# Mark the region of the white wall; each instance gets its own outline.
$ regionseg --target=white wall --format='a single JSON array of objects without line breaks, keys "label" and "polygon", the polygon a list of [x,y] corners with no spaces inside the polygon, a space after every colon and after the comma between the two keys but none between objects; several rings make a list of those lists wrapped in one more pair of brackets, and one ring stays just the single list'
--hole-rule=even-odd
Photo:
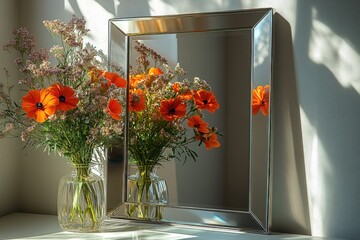
[{"label": "white wall", "polygon": [[[18,169],[18,164],[20,160],[20,155],[17,147],[19,143],[19,139],[0,139],[0,216],[10,213],[16,210],[18,206],[17,202],[18,196],[18,184],[20,177]],[[12,34],[10,33],[13,28],[18,27],[19,23],[19,16],[18,1],[14,0],[0,0],[0,43],[1,49],[3,44],[9,40]],[[6,67],[12,74],[12,79],[17,80],[17,72],[9,58],[10,54],[4,51],[0,50],[0,78],[2,83],[5,78],[3,68]]]},{"label": "white wall", "polygon": [[[292,1],[270,0],[255,1],[251,0],[119,0],[22,0],[20,5],[21,9],[21,24],[27,26],[39,36],[42,43],[48,46],[49,39],[42,28],[41,20],[59,18],[67,21],[72,11],[79,15],[83,14],[89,23],[88,27],[92,30],[91,41],[100,48],[107,50],[107,19],[113,16],[135,16],[230,10],[259,7],[274,7],[277,11],[275,18],[275,55],[273,95],[274,99],[273,172],[273,230],[344,238],[355,238],[360,232],[358,217],[360,213],[359,201],[360,139],[359,123],[360,115],[359,99],[360,87],[360,32],[355,23],[359,22],[359,2],[355,0],[342,1],[328,0],[309,1],[303,0]],[[28,159],[22,159],[22,174],[26,174],[19,192],[27,198],[20,201],[21,207],[27,211],[55,212],[55,201],[41,211],[34,203],[40,199],[39,194],[44,194],[52,201],[56,200],[57,179],[67,171],[60,160],[49,160],[47,156],[37,152]],[[8,160],[4,166],[14,171],[13,162]],[[45,190],[33,195],[34,187]],[[1,20],[10,19],[5,17],[1,13]],[[13,1],[6,1],[12,7]],[[14,25],[14,19],[8,25]]]},{"label": "white wall", "polygon": [[[65,160],[53,155],[50,156],[40,149],[29,152],[27,148],[23,153],[20,168],[20,172],[22,176],[19,186],[19,211],[35,213],[56,214],[57,195],[58,183],[61,177],[69,173],[69,169]],[[20,25],[25,27],[36,36],[37,46],[40,48],[50,48],[53,44],[51,35],[43,26],[43,21],[46,20],[60,19],[64,21],[69,21],[71,17],[71,13],[64,11],[64,2],[55,0],[49,1],[42,1],[38,0],[32,1],[24,0],[20,0]]]}]

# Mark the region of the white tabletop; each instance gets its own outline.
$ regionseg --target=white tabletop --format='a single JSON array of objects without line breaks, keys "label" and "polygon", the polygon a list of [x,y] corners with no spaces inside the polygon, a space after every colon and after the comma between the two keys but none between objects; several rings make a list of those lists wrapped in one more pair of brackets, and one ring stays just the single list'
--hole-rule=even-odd
[{"label": "white tabletop", "polygon": [[0,239],[98,239],[110,239],[153,240],[179,240],[177,239],[222,240],[324,240],[324,238],[313,237],[300,235],[284,234],[279,234],[273,233],[270,235],[266,235],[250,233],[246,233],[234,230],[228,230],[212,228],[207,228],[187,226],[167,224],[155,224],[134,222],[121,219],[108,219],[103,231],[98,233],[73,233],[62,231],[58,224],[56,216],[33,214],[15,213],[0,218]]}]

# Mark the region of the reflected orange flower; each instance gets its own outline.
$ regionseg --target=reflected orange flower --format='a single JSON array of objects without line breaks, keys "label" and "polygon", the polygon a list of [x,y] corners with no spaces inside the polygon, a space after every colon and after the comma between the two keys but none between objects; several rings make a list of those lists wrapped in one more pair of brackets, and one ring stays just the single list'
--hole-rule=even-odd
[{"label": "reflected orange flower", "polygon": [[75,98],[75,93],[73,89],[67,86],[63,86],[59,84],[54,84],[48,88],[51,93],[59,99],[59,103],[57,106],[57,110],[67,111],[75,108],[79,101],[79,100],[76,96]]},{"label": "reflected orange flower", "polygon": [[266,116],[269,114],[269,85],[265,85],[264,87],[260,86],[259,86],[255,89],[252,92],[252,113],[255,114],[257,114],[260,109],[262,113],[265,117]]},{"label": "reflected orange flower", "polygon": [[162,75],[163,73],[163,71],[159,68],[151,67],[148,72],[148,75],[151,76],[158,75]]},{"label": "reflected orange flower", "polygon": [[208,150],[215,148],[217,148],[221,146],[220,142],[218,141],[217,140],[217,135],[214,133],[210,133],[203,136],[199,137],[201,141],[205,144],[205,148]]},{"label": "reflected orange flower", "polygon": [[101,74],[105,77],[105,78],[109,80],[108,85],[109,87],[112,84],[120,88],[126,88],[126,85],[127,83],[125,79],[121,77],[117,74],[113,72],[105,72]]},{"label": "reflected orange flower", "polygon": [[168,99],[170,100],[162,100],[162,102],[160,104],[160,112],[163,118],[167,121],[171,121],[175,120],[179,118],[185,117],[186,113],[186,104],[184,103],[178,98],[173,99],[173,98]]},{"label": "reflected orange flower", "polygon": [[139,83],[144,80],[146,80],[147,76],[144,74],[137,74],[139,75],[131,76],[130,79],[130,88],[136,88]]},{"label": "reflected orange flower", "polygon": [[187,123],[189,127],[197,129],[199,132],[204,133],[208,133],[209,131],[208,126],[209,124],[202,120],[202,118],[198,115],[196,115],[188,119],[188,123]]},{"label": "reflected orange flower", "polygon": [[134,111],[139,112],[145,109],[146,107],[145,99],[145,95],[142,90],[138,89],[136,90],[131,90],[130,94],[129,109],[130,111]]},{"label": "reflected orange flower", "polygon": [[120,113],[121,115],[122,107],[118,101],[112,98],[109,102],[107,108],[107,110],[111,117],[116,120],[120,120],[121,118]]},{"label": "reflected orange flower", "polygon": [[27,95],[25,95],[22,99],[22,108],[26,113],[27,118],[32,118],[36,120],[37,122],[42,123],[46,121],[49,116],[54,114],[59,103],[59,99],[55,96],[48,90],[47,89],[44,89],[40,90],[30,90]]},{"label": "reflected orange flower", "polygon": [[154,80],[158,78],[158,76],[163,74],[162,70],[159,68],[151,67],[148,71],[148,73],[145,84],[148,87],[150,87],[154,81]]},{"label": "reflected orange flower", "polygon": [[193,96],[195,101],[195,103],[199,109],[205,109],[209,111],[210,112],[215,112],[219,107],[219,105],[214,94],[212,92],[203,90],[198,90],[200,91],[195,91]]}]

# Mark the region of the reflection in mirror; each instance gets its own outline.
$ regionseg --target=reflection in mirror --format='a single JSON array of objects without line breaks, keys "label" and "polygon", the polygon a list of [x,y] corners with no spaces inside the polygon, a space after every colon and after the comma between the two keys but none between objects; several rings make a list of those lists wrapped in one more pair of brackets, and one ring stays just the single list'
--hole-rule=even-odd
[{"label": "reflection in mirror", "polygon": [[[178,155],[178,159],[172,157],[170,161],[162,162],[156,174],[166,181],[166,185],[162,184],[156,191],[163,192],[164,186],[168,189],[166,199],[159,208],[154,208],[154,212],[160,212],[154,220],[192,224],[215,225],[265,231],[269,231],[269,185],[270,163],[269,159],[271,66],[272,32],[272,9],[260,9],[244,11],[217,13],[109,20],[109,56],[112,63],[124,69],[124,78],[129,80],[141,72],[136,72],[137,60],[139,55],[138,46],[145,46],[167,59],[167,65],[173,70],[178,63],[188,74],[172,79],[170,86],[185,79],[191,81],[198,76],[210,85],[220,107],[214,112],[204,111],[204,116],[209,126],[216,126],[217,130],[223,136],[216,136],[221,146],[208,150],[202,145],[198,146],[201,140],[189,145],[189,149],[197,154],[196,161],[188,157],[185,163],[185,153]],[[130,166],[134,158],[132,148],[144,149],[144,144],[137,145],[130,138],[139,132],[132,123],[132,112],[128,111],[129,126],[125,146],[125,154],[109,153],[108,178],[108,205],[113,217],[125,217],[138,219],[145,209],[139,210],[133,207],[134,199],[129,197],[134,191],[133,186],[141,187],[138,182],[131,182],[129,176],[136,176],[136,171]],[[151,67],[159,68],[161,72],[154,72],[154,79],[162,79],[166,76],[166,67],[151,60],[147,70]],[[194,131],[188,131],[187,139],[194,137]],[[129,84],[129,97],[134,88]],[[133,100],[129,98],[128,110]],[[183,126],[190,130],[185,121]],[[128,214],[136,211],[136,216]]]}]

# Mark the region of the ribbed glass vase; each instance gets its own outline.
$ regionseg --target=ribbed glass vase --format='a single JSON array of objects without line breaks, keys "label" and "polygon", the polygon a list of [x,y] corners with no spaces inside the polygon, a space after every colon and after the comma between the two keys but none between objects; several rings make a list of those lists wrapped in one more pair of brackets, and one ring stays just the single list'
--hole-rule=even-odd
[{"label": "ribbed glass vase", "polygon": [[58,208],[58,218],[59,224],[63,230],[75,232],[91,232],[98,231],[102,225],[106,217],[105,190],[104,179],[92,172],[92,168],[97,166],[81,165],[73,165],[71,173],[62,178],[59,183],[58,196],[58,200],[57,204]]},{"label": "ribbed glass vase", "polygon": [[87,152],[87,157],[79,154],[75,157],[71,158],[70,165],[71,169],[71,173],[63,177],[59,183],[57,208],[58,206],[58,219],[60,227],[65,231],[78,232],[95,232],[100,230],[106,218],[106,200],[105,171],[107,152],[105,148],[99,147]]}]

